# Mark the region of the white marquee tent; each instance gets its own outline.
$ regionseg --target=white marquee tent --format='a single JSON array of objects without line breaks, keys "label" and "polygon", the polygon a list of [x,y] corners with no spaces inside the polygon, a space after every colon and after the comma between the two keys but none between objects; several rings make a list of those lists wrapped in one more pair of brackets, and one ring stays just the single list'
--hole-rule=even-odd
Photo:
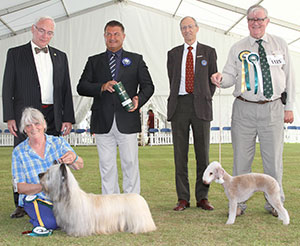
[{"label": "white marquee tent", "polygon": [[[268,9],[271,22],[268,27],[267,32],[283,37],[289,45],[292,59],[296,74],[296,87],[295,120],[294,125],[300,126],[300,22],[299,14],[300,4],[298,0],[277,1],[271,0],[173,0],[120,0],[116,1],[102,0],[12,0],[0,2],[0,78],[2,78],[5,64],[7,50],[11,47],[27,43],[31,38],[30,27],[38,16],[51,15],[56,21],[55,35],[51,41],[51,45],[66,52],[68,56],[72,83],[74,105],[76,112],[76,121],[78,125],[85,117],[90,108],[91,102],[89,98],[79,96],[75,90],[88,56],[105,51],[105,45],[103,35],[103,29],[106,22],[113,19],[121,21],[125,27],[126,38],[124,44],[124,49],[142,54],[148,66],[155,85],[155,94],[144,108],[144,112],[150,106],[163,119],[166,115],[166,104],[169,91],[169,85],[166,68],[167,51],[183,42],[179,28],[179,22],[182,17],[187,15],[195,17],[200,27],[198,41],[216,48],[218,59],[218,67],[221,72],[226,61],[229,50],[233,43],[248,35],[246,16],[246,9],[252,5],[259,3]],[[231,108],[233,100],[232,89],[216,90],[214,98],[214,120],[211,126],[230,126]],[[2,97],[0,107],[0,128],[4,129],[7,125],[2,122]],[[2,79],[0,85],[2,89]]]}]

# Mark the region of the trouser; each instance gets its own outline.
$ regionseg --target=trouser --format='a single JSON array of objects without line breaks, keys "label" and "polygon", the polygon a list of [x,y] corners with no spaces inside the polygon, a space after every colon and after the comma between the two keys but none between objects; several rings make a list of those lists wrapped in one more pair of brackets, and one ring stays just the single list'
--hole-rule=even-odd
[{"label": "trouser", "polygon": [[30,218],[30,223],[34,226],[32,227],[40,226],[44,227],[48,229],[57,229],[56,219],[55,218],[52,209],[52,203],[47,202],[42,200],[38,198],[33,201],[27,202],[24,197],[24,209]]},{"label": "trouser", "polygon": [[232,143],[234,154],[233,176],[252,172],[252,168],[251,168],[255,154],[256,140],[257,136],[259,140],[261,156],[264,170],[264,173],[273,177],[279,182],[281,196],[281,200],[284,201],[284,194],[282,185],[283,163],[282,159],[284,139],[284,109],[280,100],[275,101],[263,104],[259,104],[246,102],[236,99],[233,104],[232,123],[231,133],[232,135]]},{"label": "trouser", "polygon": [[194,142],[194,149],[196,158],[197,172],[195,192],[195,196],[197,201],[204,199],[207,199],[209,186],[203,183],[202,179],[203,173],[209,163],[209,152],[210,130],[210,122],[208,121],[200,120],[196,115],[194,108],[194,96],[190,94],[182,96],[178,96],[178,101],[175,113],[171,120],[174,153],[175,169],[176,190],[177,192],[178,200],[183,200],[190,201],[190,192],[188,174],[188,163],[189,141],[190,128],[192,126]]},{"label": "trouser", "polygon": [[107,194],[120,193],[120,190],[118,180],[117,157],[117,146],[119,149],[121,163],[121,167],[123,175],[123,193],[140,193],[140,176],[139,172],[138,151],[137,133],[129,134],[124,134],[118,131],[115,119],[114,120],[112,127],[109,133],[105,134],[95,134],[97,147],[99,158],[99,167],[101,176],[102,190],[102,194]]}]

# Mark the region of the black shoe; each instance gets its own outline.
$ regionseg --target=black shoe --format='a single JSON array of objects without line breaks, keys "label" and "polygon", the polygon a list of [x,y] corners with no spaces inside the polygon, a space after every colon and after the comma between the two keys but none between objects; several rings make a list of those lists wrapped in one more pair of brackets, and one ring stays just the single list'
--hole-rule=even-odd
[{"label": "black shoe", "polygon": [[12,218],[19,218],[24,217],[24,216],[26,213],[23,207],[19,207],[19,205],[14,212],[9,216]]}]

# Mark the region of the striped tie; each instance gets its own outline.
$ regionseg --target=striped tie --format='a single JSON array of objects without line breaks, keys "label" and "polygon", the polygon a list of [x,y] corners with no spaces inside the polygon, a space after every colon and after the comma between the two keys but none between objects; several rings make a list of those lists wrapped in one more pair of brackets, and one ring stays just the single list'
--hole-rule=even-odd
[{"label": "striped tie", "polygon": [[114,56],[116,56],[113,52],[112,54],[109,61],[109,65],[112,77],[113,80],[115,78],[116,70],[116,57]]}]

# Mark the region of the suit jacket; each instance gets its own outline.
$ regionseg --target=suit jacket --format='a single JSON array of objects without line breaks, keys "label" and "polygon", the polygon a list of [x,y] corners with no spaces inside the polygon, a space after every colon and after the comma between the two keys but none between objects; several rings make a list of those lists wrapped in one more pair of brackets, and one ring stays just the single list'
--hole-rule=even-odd
[{"label": "suit jacket", "polygon": [[[93,97],[93,103],[91,108],[92,112],[91,119],[91,133],[98,133],[96,134],[108,133],[111,128],[115,114],[117,126],[119,131],[126,134],[140,132],[141,130],[141,125],[139,109],[141,107],[147,102],[154,92],[154,86],[146,65],[141,55],[123,50],[121,57],[121,63],[116,81],[121,81],[130,98],[132,98],[137,95],[139,99],[138,104],[138,108],[133,112],[127,112],[123,107],[117,93],[111,93],[107,91],[101,92],[101,86],[108,81],[112,80],[110,69],[108,63],[108,57],[106,52],[89,57],[77,87],[77,92],[83,96]],[[128,65],[122,64],[123,58],[127,58],[132,62]]]},{"label": "suit jacket", "polygon": [[[215,91],[215,86],[210,81],[210,77],[213,73],[217,72],[217,64],[216,62],[217,56],[214,48],[198,43],[197,42],[196,55],[196,59],[194,81],[194,105],[196,116],[200,119],[207,121],[211,121],[213,119],[212,110],[212,98]],[[174,48],[168,52],[168,57],[167,64],[168,74],[170,86],[170,93],[168,98],[167,113],[168,121],[171,121],[176,109],[181,77],[181,69],[184,45],[182,45]]]},{"label": "suit jacket", "polygon": [[[12,48],[8,50],[6,63],[3,82],[3,89],[2,93],[3,99],[3,115],[4,123],[12,119],[16,120],[17,126],[19,125],[23,109],[28,106],[41,110],[42,105],[41,98],[41,94],[39,80],[30,42],[24,45]],[[69,73],[68,62],[66,54],[54,48],[49,46],[49,50],[53,66],[53,78],[54,117],[56,130],[60,133],[62,122],[68,122],[75,123],[73,104],[70,80]]]}]

